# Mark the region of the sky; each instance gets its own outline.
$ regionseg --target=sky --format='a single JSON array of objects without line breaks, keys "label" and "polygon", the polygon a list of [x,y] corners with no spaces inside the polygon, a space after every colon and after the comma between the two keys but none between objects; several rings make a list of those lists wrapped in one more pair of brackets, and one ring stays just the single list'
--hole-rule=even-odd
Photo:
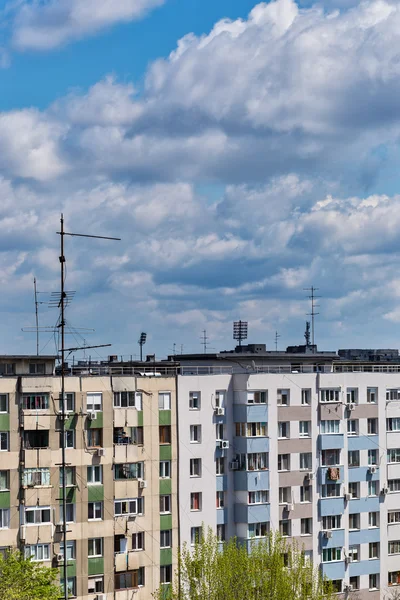
[{"label": "sky", "polygon": [[[400,62],[399,57],[400,5],[397,0],[332,0],[324,2],[281,0],[259,3],[249,0],[0,0],[0,353],[35,353],[35,334],[22,330],[35,325],[33,279],[37,279],[40,325],[54,327],[58,313],[46,305],[50,293],[59,290],[59,219],[63,212],[67,231],[122,238],[120,242],[66,237],[67,289],[77,291],[67,314],[71,345],[112,343],[112,347],[86,351],[95,359],[111,354],[135,357],[141,330],[147,333],[146,353],[202,352],[202,331],[206,330],[209,351],[233,348],[232,321],[241,319],[249,321],[249,342],[266,344],[268,349],[275,349],[275,331],[279,334],[278,349],[302,342],[310,305],[305,288],[319,288],[315,335],[319,349],[358,348],[396,348],[400,323],[400,174],[398,169],[400,132]],[[40,353],[55,353],[58,335],[44,332],[40,336]]]}]

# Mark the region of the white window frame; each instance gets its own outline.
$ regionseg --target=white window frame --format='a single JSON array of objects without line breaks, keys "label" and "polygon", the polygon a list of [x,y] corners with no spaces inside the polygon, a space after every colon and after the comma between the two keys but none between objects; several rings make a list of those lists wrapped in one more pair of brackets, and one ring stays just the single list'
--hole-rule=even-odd
[{"label": "white window frame", "polygon": [[323,403],[337,403],[341,401],[340,396],[341,392],[340,388],[326,388],[320,390],[320,402]]},{"label": "white window frame", "polygon": [[100,412],[102,411],[103,403],[103,397],[102,392],[87,392],[86,395],[86,404],[87,412]]},{"label": "white window frame", "polygon": [[164,530],[160,531],[160,548],[171,548],[172,546],[172,529],[168,530]]},{"label": "white window frame", "polygon": [[[9,410],[9,395],[7,394],[1,393],[0,396],[0,413],[3,414],[8,414]],[[2,410],[1,406],[4,399],[5,403],[5,410]]]},{"label": "white window frame", "polygon": [[201,458],[190,458],[190,467],[189,471],[191,479],[192,478],[200,478],[202,475],[202,462]]},{"label": "white window frame", "polygon": [[171,477],[171,460],[163,460],[165,461],[160,461],[159,466],[159,470],[160,478],[163,479],[170,479]]},{"label": "white window frame", "polygon": [[[24,522],[24,526],[36,526],[46,524],[50,524],[52,521],[52,511],[50,506],[26,506],[23,514]],[[28,523],[26,517],[27,513],[34,513],[34,522]],[[42,521],[43,515],[43,511],[48,511],[49,515],[49,521]],[[36,515],[40,516],[40,520],[36,520]]]},{"label": "white window frame", "polygon": [[25,546],[25,557],[27,558],[31,557],[32,562],[42,562],[51,560],[50,553],[50,543],[39,543]]},{"label": "white window frame", "polygon": [[0,509],[0,530],[3,529],[9,529],[10,525],[10,509],[8,508],[2,508],[4,509]]},{"label": "white window frame", "polygon": [[190,391],[189,394],[189,410],[193,411],[197,411],[201,410],[201,392],[199,391]]},{"label": "white window frame", "polygon": [[158,394],[158,404],[159,410],[171,410],[171,392],[169,391],[159,391]]},{"label": "white window frame", "polygon": [[320,433],[323,434],[335,435],[341,433],[340,428],[340,420],[322,420],[320,423]]},{"label": "white window frame", "polygon": [[[98,537],[94,538],[88,538],[88,558],[98,558],[103,557],[103,553],[104,541],[103,537]],[[98,543],[99,540],[100,542],[100,553],[98,553],[96,547]],[[92,546],[91,550],[96,552],[94,553],[90,553],[90,545],[93,545]]]},{"label": "white window frame", "polygon": [[[88,521],[102,521],[103,519],[103,502],[101,501],[91,501],[89,502],[88,503]],[[93,517],[89,517],[89,505],[93,505]],[[100,516],[98,516],[99,511],[100,512]]]},{"label": "white window frame", "polygon": [[311,421],[299,421],[299,437],[302,438],[310,438],[311,436]]},{"label": "white window frame", "polygon": [[311,405],[312,397],[312,392],[311,388],[303,388],[301,391],[301,405],[305,406],[309,406]]},{"label": "white window frame", "polygon": [[9,450],[9,440],[10,436],[8,431],[1,431],[0,434],[0,451],[3,452],[8,452]]},{"label": "white window frame", "polygon": [[[103,482],[103,472],[102,465],[89,465],[87,468],[87,485],[101,485]],[[100,477],[98,480],[94,475],[99,472]],[[89,478],[89,473],[91,474]]]},{"label": "white window frame", "polygon": [[196,444],[201,443],[201,425],[199,424],[194,424],[190,425],[190,443],[192,444]]}]

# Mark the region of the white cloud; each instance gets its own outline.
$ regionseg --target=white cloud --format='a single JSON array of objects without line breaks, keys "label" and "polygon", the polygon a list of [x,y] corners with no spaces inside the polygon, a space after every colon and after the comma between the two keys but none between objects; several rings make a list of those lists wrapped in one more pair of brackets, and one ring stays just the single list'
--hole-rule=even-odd
[{"label": "white cloud", "polygon": [[13,45],[18,49],[49,50],[85,36],[94,34],[101,30],[121,22],[127,22],[141,18],[150,10],[163,4],[164,0],[25,0],[21,3],[18,3],[15,17],[13,35]]}]

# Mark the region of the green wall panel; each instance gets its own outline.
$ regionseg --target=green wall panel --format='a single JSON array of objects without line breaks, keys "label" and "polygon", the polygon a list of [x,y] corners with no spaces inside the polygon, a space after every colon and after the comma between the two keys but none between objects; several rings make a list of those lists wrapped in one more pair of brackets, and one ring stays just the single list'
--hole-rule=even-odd
[{"label": "green wall panel", "polygon": [[161,445],[159,451],[159,456],[160,460],[170,460],[172,457],[172,446],[170,445]]},{"label": "green wall panel", "polygon": [[167,530],[172,529],[172,515],[168,514],[166,515],[160,515],[160,530]]},{"label": "green wall panel", "polygon": [[96,418],[95,420],[91,420],[87,419],[88,428],[102,428],[103,426],[103,412],[96,412]]},{"label": "green wall panel", "polygon": [[143,411],[139,411],[137,412],[138,422],[138,426],[143,426]]},{"label": "green wall panel", "polygon": [[0,509],[6,508],[10,508],[10,492],[8,491],[3,491],[1,492],[0,493]]},{"label": "green wall panel", "polygon": [[162,425],[171,425],[171,411],[169,410],[160,410],[159,413],[159,424]]},{"label": "green wall panel", "polygon": [[103,574],[104,572],[104,558],[100,557],[102,558],[88,558],[88,575],[94,575]]},{"label": "green wall panel", "polygon": [[88,501],[90,502],[103,501],[104,499],[104,486],[102,485],[88,485]]},{"label": "green wall panel", "polygon": [[10,415],[8,414],[0,414],[0,431],[9,431],[10,429]]},{"label": "green wall panel", "polygon": [[172,480],[170,479],[160,479],[159,484],[159,493],[160,495],[164,495],[171,494],[172,492]]},{"label": "green wall panel", "polygon": [[72,577],[76,576],[76,561],[69,561],[69,562],[67,566],[67,577]]},{"label": "green wall panel", "polygon": [[76,429],[77,419],[78,421],[78,417],[77,415],[73,415],[69,417],[69,418],[65,420],[64,425],[65,429],[69,430],[70,429]]},{"label": "green wall panel", "polygon": [[161,566],[166,565],[168,565],[172,564],[172,548],[167,548],[163,549],[160,549],[160,564]]},{"label": "green wall panel", "polygon": [[[69,487],[67,488],[66,489],[66,499],[67,503],[76,503],[76,488],[74,487]],[[62,502],[62,488],[60,488],[60,506]]]}]

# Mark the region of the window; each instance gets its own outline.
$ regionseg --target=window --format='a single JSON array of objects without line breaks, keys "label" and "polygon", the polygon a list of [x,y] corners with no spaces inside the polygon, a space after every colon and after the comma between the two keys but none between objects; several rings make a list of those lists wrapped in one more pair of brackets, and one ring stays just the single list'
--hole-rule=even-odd
[{"label": "window", "polygon": [[29,375],[45,374],[45,364],[43,363],[29,363]]},{"label": "window", "polygon": [[103,516],[103,502],[89,502],[88,505],[88,520],[102,520]]},{"label": "window", "polygon": [[378,397],[378,388],[374,387],[368,387],[367,390],[367,403],[373,403],[373,404],[377,403]]},{"label": "window", "polygon": [[340,433],[340,421],[338,420],[322,420],[320,423],[320,430],[321,434],[336,434]]},{"label": "window", "polygon": [[50,468],[28,468],[23,470],[23,486],[46,486],[50,485]]},{"label": "window", "polygon": [[350,576],[349,581],[350,585],[352,590],[359,590],[360,588],[360,577],[358,576]]},{"label": "window", "polygon": [[168,548],[172,547],[172,530],[163,530],[165,531],[160,531],[160,548]]},{"label": "window", "polygon": [[216,475],[223,475],[225,472],[225,457],[218,457],[215,459],[216,469]]},{"label": "window", "polygon": [[38,544],[32,545],[25,546],[25,557],[27,558],[31,557],[33,561],[43,561],[50,560],[50,544]]},{"label": "window", "polygon": [[379,527],[379,513],[377,512],[369,512],[368,515],[368,523],[369,528],[372,528]]},{"label": "window", "polygon": [[290,469],[290,454],[278,454],[278,471],[289,471]]},{"label": "window", "polygon": [[284,537],[289,537],[291,534],[291,521],[289,520],[280,520],[279,523],[279,531],[281,536]]},{"label": "window", "polygon": [[321,455],[321,462],[322,466],[333,466],[340,465],[340,450],[336,449],[330,449],[328,450],[322,450]]},{"label": "window", "polygon": [[[68,540],[70,541],[67,541],[66,549],[67,547],[66,557],[67,561],[71,560],[75,560],[76,556],[76,544],[75,540]],[[64,557],[64,544],[62,541],[60,544],[60,552]]]},{"label": "window", "polygon": [[102,482],[102,466],[100,465],[96,465],[92,466],[88,466],[87,469],[87,484],[101,484]]},{"label": "window", "polygon": [[1,363],[0,366],[0,375],[14,375],[15,373],[15,363]]},{"label": "window", "polygon": [[312,468],[312,453],[300,453],[300,469],[303,470],[311,470]]},{"label": "window", "polygon": [[324,389],[320,391],[320,401],[325,403],[338,402],[340,401],[340,390],[338,389]]},{"label": "window", "polygon": [[225,504],[225,495],[223,491],[217,491],[216,494],[216,507],[217,509],[221,508],[224,508]]},{"label": "window", "polygon": [[291,487],[279,487],[279,502],[280,504],[284,504],[291,503],[292,497],[291,491]]},{"label": "window", "polygon": [[[67,585],[68,597],[75,597],[76,595],[76,577],[74,576],[72,577],[67,577]],[[62,592],[63,597],[64,595],[64,580],[60,578],[60,585]]]},{"label": "window", "polygon": [[268,452],[259,452],[257,453],[249,453],[246,455],[241,455],[241,465],[247,462],[246,469],[252,471],[264,470],[268,468]]},{"label": "window", "polygon": [[[64,431],[64,441],[65,439],[64,445],[66,449],[71,448],[75,448],[75,430],[73,429],[69,429]],[[60,448],[62,448],[62,434],[60,431]]]},{"label": "window", "polygon": [[127,516],[131,515],[144,514],[144,500],[141,496],[140,498],[133,498],[119,499],[114,501],[114,516],[116,517]]},{"label": "window", "polygon": [[368,496],[377,496],[379,493],[379,481],[375,481],[369,481],[368,484]]},{"label": "window", "polygon": [[349,514],[349,529],[352,530],[359,530],[360,528],[360,515],[359,513]]},{"label": "window", "polygon": [[10,471],[6,470],[1,470],[0,473],[0,491],[8,490],[9,488],[9,475]]},{"label": "window", "polygon": [[341,548],[324,548],[322,551],[322,562],[329,562],[340,561],[341,559]]},{"label": "window", "polygon": [[256,523],[248,524],[248,538],[256,538],[265,537],[268,535],[269,531],[269,527],[267,522],[258,522],[260,523]]},{"label": "window", "polygon": [[399,400],[400,400],[400,389],[388,389],[386,392],[386,400],[394,401]]},{"label": "window", "polygon": [[398,431],[400,431],[400,418],[388,418],[386,419],[387,427],[387,432]]},{"label": "window", "polygon": [[[71,503],[67,503],[66,506],[66,522],[69,523],[75,522],[75,508],[76,508],[75,504]],[[60,523],[63,523],[63,516],[62,505],[60,505]]]},{"label": "window", "polygon": [[398,541],[389,541],[388,544],[388,554],[400,554],[400,540],[396,540]]},{"label": "window", "polygon": [[224,427],[223,423],[217,423],[216,426],[216,440],[219,441],[224,440]]},{"label": "window", "polygon": [[341,491],[341,487],[340,484],[330,483],[329,484],[325,484],[321,486],[321,497],[324,498],[334,497],[338,497],[342,495]]},{"label": "window", "polygon": [[171,462],[172,461],[169,460],[165,461],[160,461],[159,466],[159,474],[160,478],[170,478],[171,476]]},{"label": "window", "polygon": [[[66,484],[65,482],[66,487],[71,487],[75,485],[75,467],[65,467]],[[62,468],[60,468],[59,483],[60,487],[63,486],[63,472]]]},{"label": "window", "polygon": [[378,433],[378,419],[376,418],[368,418],[367,421],[367,427],[368,435],[377,435]]},{"label": "window", "polygon": [[47,524],[51,522],[51,510],[49,506],[43,507],[37,506],[32,507],[25,507],[25,525],[32,525]]},{"label": "window", "polygon": [[266,404],[267,402],[267,391],[248,391],[247,394],[247,403],[250,404]]},{"label": "window", "polygon": [[138,569],[121,573],[115,573],[115,580],[114,584],[115,590],[120,590],[137,588],[145,585],[145,568],[143,567],[138,568]]},{"label": "window", "polygon": [[352,451],[348,451],[348,466],[351,467],[359,467],[360,465],[360,454],[359,450],[354,450]]},{"label": "window", "polygon": [[159,410],[170,410],[171,408],[171,392],[159,392],[158,397],[159,406]]},{"label": "window", "polygon": [[171,513],[171,495],[160,495],[160,513],[162,514],[167,513]]},{"label": "window", "polygon": [[202,496],[201,492],[192,492],[190,495],[190,506],[191,511],[201,511],[202,505]]},{"label": "window", "polygon": [[201,459],[199,458],[194,458],[190,459],[190,477],[201,477]]},{"label": "window", "polygon": [[103,538],[89,538],[88,541],[88,557],[102,557],[103,555]]},{"label": "window", "polygon": [[218,526],[217,524],[217,529],[216,533],[218,542],[224,542],[226,538],[225,529],[225,525],[223,524],[219,524]]},{"label": "window", "polygon": [[388,583],[390,586],[393,585],[400,585],[400,571],[394,571],[388,573]]},{"label": "window", "polygon": [[102,575],[98,575],[96,576],[88,577],[88,594],[95,594],[104,592],[104,576]]},{"label": "window", "polygon": [[290,390],[286,389],[278,389],[277,392],[277,404],[283,406],[287,406],[289,405],[290,397]]},{"label": "window", "polygon": [[201,406],[201,393],[199,392],[189,392],[189,409],[192,410],[200,410]]},{"label": "window", "polygon": [[399,492],[400,490],[400,479],[389,479],[388,482],[388,486],[389,492]]},{"label": "window", "polygon": [[28,410],[47,410],[49,407],[49,394],[23,394],[22,403],[23,409]]},{"label": "window", "polygon": [[377,465],[378,463],[378,451],[375,449],[371,450],[368,450],[368,465],[373,466]]},{"label": "window", "polygon": [[288,438],[290,437],[289,430],[290,432],[290,427],[289,422],[278,422],[278,438]]},{"label": "window", "polygon": [[302,518],[301,521],[301,535],[311,535],[312,533],[312,518]]},{"label": "window", "polygon": [[[370,574],[369,577],[369,590],[374,590],[379,589],[379,574]],[[390,581],[390,576],[389,579]]]},{"label": "window", "polygon": [[388,524],[393,524],[400,523],[400,511],[388,511]]},{"label": "window", "polygon": [[360,559],[360,546],[358,545],[350,545],[349,548],[348,552],[348,556],[352,562],[358,562]]},{"label": "window", "polygon": [[347,388],[346,396],[346,400],[347,404],[353,404],[358,403],[358,388]]},{"label": "window", "polygon": [[380,546],[379,542],[370,542],[369,545],[369,559],[378,559],[379,557],[379,546]]},{"label": "window", "polygon": [[347,422],[347,430],[348,436],[353,436],[358,435],[358,420],[353,419],[349,419]]},{"label": "window", "polygon": [[8,413],[8,394],[0,394],[0,413]]},{"label": "window", "polygon": [[312,486],[310,485],[304,485],[300,487],[300,502],[303,503],[307,503],[312,501]]},{"label": "window", "polygon": [[304,405],[311,405],[311,389],[302,389],[301,392],[301,404]]},{"label": "window", "polygon": [[114,464],[114,474],[115,480],[125,480],[142,479],[144,476],[144,462],[139,462],[135,463]]},{"label": "window", "polygon": [[[68,393],[64,393],[65,403],[65,412],[74,412],[75,408],[75,393],[71,392],[66,392]],[[62,405],[62,397],[60,393],[60,404],[59,406],[61,413],[63,408]]]},{"label": "window", "polygon": [[332,585],[332,589],[333,593],[341,593],[342,591],[342,580],[331,580]]},{"label": "window", "polygon": [[[145,536],[144,532],[137,532],[132,535],[132,550],[137,551],[141,551],[145,549],[145,545],[144,540],[145,542]],[[160,547],[162,547],[161,544]]]},{"label": "window", "polygon": [[191,545],[194,545],[200,541],[202,534],[202,528],[201,526],[197,526],[195,527],[191,527]]},{"label": "window", "polygon": [[9,432],[0,432],[0,451],[8,451],[9,447]]},{"label": "window", "polygon": [[397,449],[388,449],[387,454],[387,462],[390,463],[399,463],[400,461],[400,448],[395,448]]},{"label": "window", "polygon": [[172,581],[172,565],[165,565],[160,567],[160,581],[161,585],[166,584],[170,584]]},{"label": "window", "polygon": [[266,490],[259,490],[261,491],[248,492],[248,504],[259,504],[268,503],[269,501],[269,492]]},{"label": "window", "polygon": [[324,516],[322,519],[322,529],[325,530],[341,529],[341,520],[342,516],[340,515],[332,515],[330,516]]},{"label": "window", "polygon": [[161,425],[163,426],[159,426],[159,441],[160,445],[169,444],[171,444],[171,426],[169,425]]},{"label": "window", "polygon": [[348,487],[348,492],[350,495],[351,499],[358,499],[360,496],[360,486],[359,482],[349,482]]},{"label": "window", "polygon": [[201,425],[190,425],[190,443],[201,443]]},{"label": "window", "polygon": [[88,412],[92,412],[101,411],[102,409],[102,393],[100,392],[87,392],[87,410]]},{"label": "window", "polygon": [[0,509],[0,529],[7,529],[9,528],[10,518],[10,509]]},{"label": "window", "polygon": [[311,433],[311,421],[300,421],[299,424],[299,433],[300,437],[310,437]]},{"label": "window", "polygon": [[138,392],[130,391],[126,391],[122,392],[114,392],[114,408],[135,408],[140,411],[142,410],[142,394]]},{"label": "window", "polygon": [[215,396],[215,405],[218,409],[218,407],[223,407],[225,403],[225,399],[226,391],[216,391]]},{"label": "window", "polygon": [[88,441],[87,443],[88,447],[102,447],[102,432],[103,430],[99,428],[94,428],[92,429],[88,429],[87,432],[87,437]]},{"label": "window", "polygon": [[236,432],[235,430],[235,435],[239,437],[263,437],[267,436],[267,424],[263,422],[252,422],[250,423],[236,423],[235,426]]}]

